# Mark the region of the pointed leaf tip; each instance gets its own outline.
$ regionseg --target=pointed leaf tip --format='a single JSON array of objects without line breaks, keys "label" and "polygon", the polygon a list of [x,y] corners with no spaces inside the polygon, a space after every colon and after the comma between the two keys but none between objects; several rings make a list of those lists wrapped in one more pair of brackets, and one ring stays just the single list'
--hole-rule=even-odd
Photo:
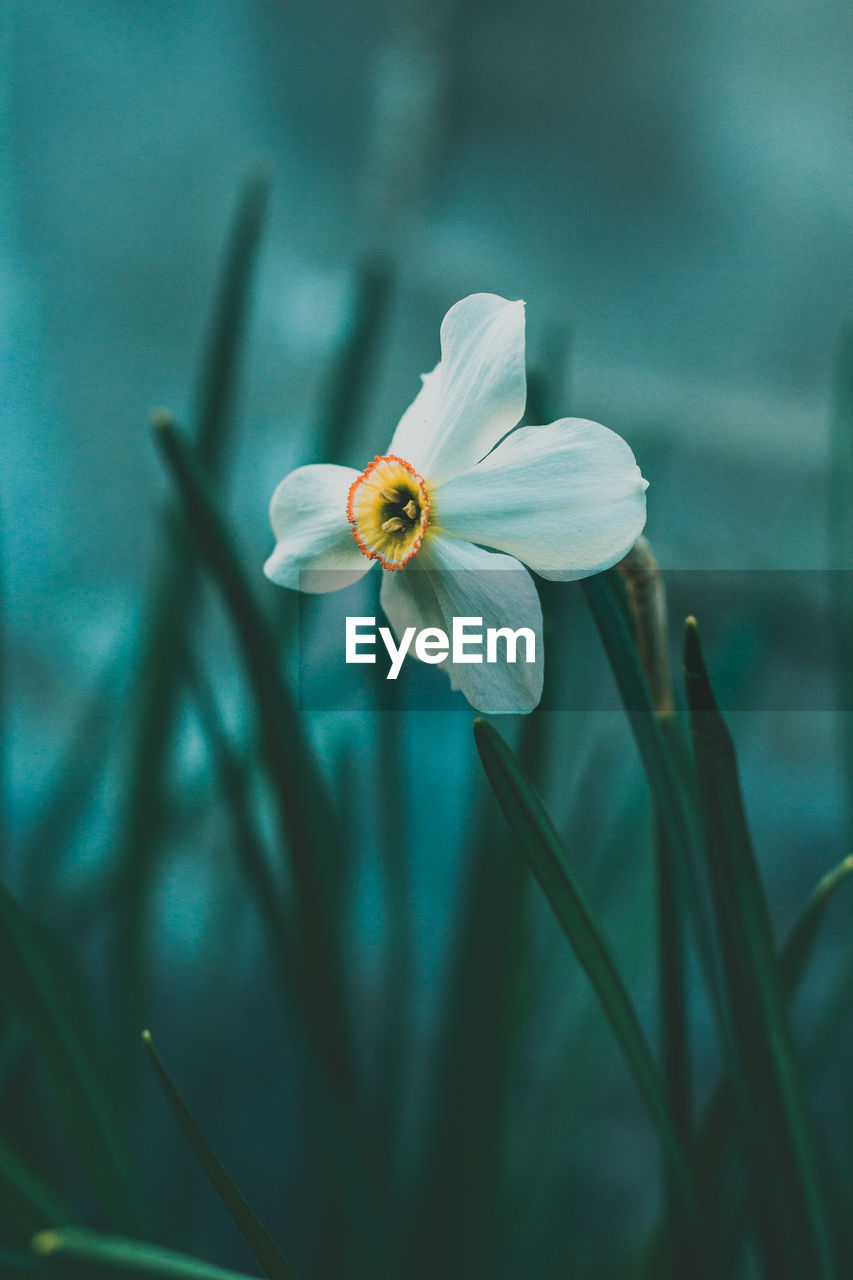
[{"label": "pointed leaf tip", "polygon": [[[693,725],[694,733],[709,723],[706,718],[710,716],[716,722],[721,738],[728,738],[728,732],[725,728],[716,698],[711,686],[699,636],[698,627],[695,617],[689,616],[685,621],[683,657],[683,664],[686,692],[690,709],[694,718]],[[695,717],[701,717],[701,721]]]},{"label": "pointed leaf tip", "polygon": [[705,675],[705,667],[699,639],[697,622],[695,617],[691,615],[685,619],[684,630],[684,646],[683,653],[685,670],[692,675]]},{"label": "pointed leaf tip", "polygon": [[173,429],[175,425],[175,420],[171,411],[162,407],[153,410],[150,415],[149,422],[150,429],[154,434],[164,431],[169,431]]},{"label": "pointed leaf tip", "polygon": [[212,1185],[254,1254],[268,1280],[298,1280],[298,1276],[228,1175],[199,1129],[167,1071],[154,1045],[150,1032],[143,1032],[142,1039],[168,1103],[183,1133]]}]

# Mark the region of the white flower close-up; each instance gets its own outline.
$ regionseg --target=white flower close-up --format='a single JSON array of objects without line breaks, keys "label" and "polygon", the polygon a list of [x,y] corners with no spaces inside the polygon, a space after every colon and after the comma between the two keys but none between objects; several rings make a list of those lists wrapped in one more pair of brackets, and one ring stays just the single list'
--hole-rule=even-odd
[{"label": "white flower close-up", "polygon": [[381,604],[399,641],[407,627],[451,629],[453,617],[482,617],[487,625],[531,628],[536,636],[537,662],[443,663],[443,668],[475,709],[486,712],[528,712],[540,702],[543,678],[542,614],[536,587],[527,567],[546,579],[565,581],[589,576],[613,565],[629,551],[645,526],[646,486],[629,445],[613,431],[593,421],[565,418],[545,426],[518,426],[526,401],[524,302],[478,293],[453,305],[441,325],[441,359],[396,427],[385,455],[375,457],[361,473],[339,465],[308,465],[291,472],[275,489],[269,512],[277,543],[264,573],[280,586],[321,593],[353,584],[377,562],[382,568]]}]

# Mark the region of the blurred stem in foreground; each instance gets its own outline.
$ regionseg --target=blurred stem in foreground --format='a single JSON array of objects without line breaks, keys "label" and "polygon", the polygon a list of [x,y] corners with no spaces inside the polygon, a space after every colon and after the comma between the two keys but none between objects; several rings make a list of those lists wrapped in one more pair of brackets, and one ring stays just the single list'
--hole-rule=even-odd
[{"label": "blurred stem in foreground", "polygon": [[383,884],[382,909],[384,944],[384,962],[379,994],[373,1092],[369,1106],[368,1125],[378,1124],[388,1136],[386,1184],[391,1186],[400,1155],[401,1124],[406,1110],[406,1071],[411,1032],[411,1005],[414,986],[414,959],[412,893],[412,837],[410,817],[406,803],[406,714],[399,705],[389,705],[398,692],[395,684],[387,707],[375,714],[376,734],[373,766],[378,805],[378,838],[380,870]]},{"label": "blurred stem in foreground", "polygon": [[0,874],[9,875],[3,860],[3,850],[8,848],[8,838],[11,833],[8,829],[8,811],[7,780],[9,763],[7,757],[7,744],[9,740],[7,729],[8,705],[9,646],[5,622],[8,612],[6,606],[6,570],[3,555],[4,543],[3,534],[2,511],[0,508]]},{"label": "blurred stem in foreground", "polygon": [[375,377],[393,287],[394,273],[388,262],[373,260],[364,262],[357,268],[354,300],[343,337],[325,383],[325,390],[315,434],[317,441],[316,457],[321,463],[332,459],[361,468],[364,464],[357,447],[358,429],[372,382]]},{"label": "blurred stem in foreground", "polygon": [[130,1156],[111,1081],[105,1077],[87,1034],[88,1028],[81,1024],[34,929],[4,886],[0,885],[0,989],[27,1029],[48,1073],[58,1110],[81,1163],[88,1168],[91,1180],[111,1223],[120,1229],[137,1230],[141,1214],[136,1171]]},{"label": "blurred stem in foreground", "polygon": [[834,571],[834,588],[831,592],[836,683],[841,749],[843,795],[845,810],[846,848],[853,848],[853,664],[850,659],[853,652],[853,323],[842,330],[838,348],[831,429],[831,452],[829,472],[829,509],[830,569]]},{"label": "blurred stem in foreground", "polygon": [[111,653],[93,688],[87,689],[82,706],[71,730],[59,753],[59,762],[54,771],[49,791],[32,823],[23,846],[20,859],[20,890],[22,903],[33,912],[44,912],[47,897],[46,886],[54,886],[60,878],[59,872],[78,833],[98,784],[103,778],[104,764],[116,726],[118,653]]},{"label": "blurred stem in foreground", "polygon": [[268,854],[255,820],[246,763],[239,758],[230,740],[212,688],[198,660],[188,647],[184,647],[180,659],[186,684],[196,709],[200,728],[212,757],[221,793],[233,826],[233,849],[244,879],[254,900],[256,908],[268,932],[270,943],[279,956],[274,975],[285,987],[288,1003],[292,998],[293,986],[298,979],[299,965],[288,930],[287,915],[279,886],[271,871]]},{"label": "blurred stem in foreground", "polygon": [[[674,1126],[686,1151],[691,1146],[691,1114],[688,1010],[685,986],[685,952],[674,853],[657,805],[653,801],[654,817],[655,872],[658,930],[658,986],[664,1078]],[[646,680],[655,716],[676,757],[679,749],[667,639],[667,606],[663,578],[648,542],[642,535],[629,553],[615,568],[624,585],[627,608],[633,627],[639,660]],[[691,1242],[670,1175],[668,1179],[669,1273],[676,1280],[695,1271]]]},{"label": "blurred stem in foreground", "polygon": [[[146,630],[136,687],[131,743],[119,828],[122,841],[118,900],[123,904],[119,926],[119,960],[116,971],[118,1004],[129,1024],[138,1024],[143,983],[142,972],[145,924],[157,869],[165,792],[181,679],[176,656],[185,622],[197,600],[198,581],[194,558],[170,514],[155,585],[145,614]],[[232,420],[239,366],[239,354],[248,311],[251,279],[267,205],[269,177],[261,172],[246,180],[231,236],[199,382],[196,433],[198,453],[209,476],[218,477],[226,454],[228,428]]]},{"label": "blurred stem in foreground", "polygon": [[521,859],[500,855],[506,842],[505,831],[496,829],[494,806],[470,827],[477,835],[466,870],[447,976],[443,1026],[433,1055],[435,1066],[430,1075],[430,1105],[425,1108],[424,1156],[417,1187],[407,1280],[485,1280],[494,1264],[493,1243],[501,1228],[494,1215],[501,1188],[508,1090],[526,1012],[524,1000],[525,917],[530,879]]},{"label": "blurred stem in foreground", "polygon": [[246,581],[231,535],[205,486],[191,450],[176,430],[172,417],[164,411],[155,416],[153,427],[158,446],[185,505],[188,525],[228,611],[233,626],[260,723],[262,752],[273,789],[283,850],[287,852],[295,902],[290,912],[290,929],[310,993],[305,999],[321,1021],[327,1067],[340,1090],[346,1090],[350,1074],[343,1000],[343,968],[340,955],[340,940],[333,929],[334,864],[344,845],[345,836],[296,707],[282,677],[274,639]]},{"label": "blurred stem in foreground", "polygon": [[56,1225],[72,1223],[73,1216],[53,1188],[28,1163],[5,1138],[0,1137],[0,1215],[24,1236],[29,1235],[47,1223]]},{"label": "blurred stem in foreground", "polygon": [[292,696],[282,674],[275,639],[247,581],[229,527],[210,496],[190,448],[176,430],[170,415],[162,411],[153,422],[158,447],[184,504],[188,526],[228,614],[259,724],[261,753],[272,788],[282,852],[287,855],[292,901],[288,903],[287,928],[298,963],[294,993],[310,1048],[315,1051],[324,1133],[332,1144],[335,1160],[323,1162],[323,1171],[336,1187],[339,1180],[344,1184],[341,1207],[360,1236],[376,1277],[391,1275],[387,1239],[380,1232],[375,1200],[376,1150],[356,1147],[352,1110],[353,1070],[350,1023],[348,1018],[346,959],[336,922],[339,916],[340,863],[347,858],[348,839]]},{"label": "blurred stem in foreground", "polygon": [[[378,1003],[377,1049],[374,1062],[375,1086],[367,1107],[367,1127],[379,1124],[392,1140],[404,1110],[405,1077],[400,1069],[408,1041],[412,970],[411,872],[408,833],[409,820],[404,801],[406,781],[404,764],[405,728],[402,708],[391,704],[374,717],[377,741],[373,752],[367,751],[362,729],[358,729],[357,757],[374,761],[374,783],[381,798],[378,849],[383,888],[383,916],[385,949],[384,980]],[[393,292],[395,274],[390,262],[374,257],[363,261],[356,270],[354,296],[344,331],[330,365],[314,436],[318,443],[312,453],[320,463],[333,459],[361,468],[360,427],[380,362],[380,353]],[[289,610],[291,627],[294,615],[289,592],[282,592],[281,609]],[[393,1150],[389,1148],[389,1167],[386,1171],[386,1184],[393,1182]]]}]

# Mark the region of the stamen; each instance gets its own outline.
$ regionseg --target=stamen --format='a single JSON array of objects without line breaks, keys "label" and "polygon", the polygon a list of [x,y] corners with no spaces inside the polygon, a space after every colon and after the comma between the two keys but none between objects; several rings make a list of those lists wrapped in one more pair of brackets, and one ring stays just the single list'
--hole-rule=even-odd
[{"label": "stamen", "polygon": [[430,510],[430,497],[424,480],[407,461],[394,455],[375,457],[349,488],[346,512],[353,537],[365,557],[378,559],[386,570],[397,570],[407,564],[418,551],[427,530]]}]

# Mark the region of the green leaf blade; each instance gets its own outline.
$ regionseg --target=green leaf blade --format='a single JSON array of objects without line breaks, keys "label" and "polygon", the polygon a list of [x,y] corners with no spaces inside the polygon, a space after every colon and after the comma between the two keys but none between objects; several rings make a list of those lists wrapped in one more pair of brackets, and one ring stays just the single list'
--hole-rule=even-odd
[{"label": "green leaf blade", "polygon": [[834,896],[853,874],[853,855],[849,855],[822,877],[814,889],[793,926],[780,955],[780,965],[784,984],[789,995],[793,994],[811,955],[826,909]]},{"label": "green leaf blade", "polygon": [[[145,918],[160,857],[168,763],[179,705],[181,681],[172,658],[184,635],[197,595],[198,577],[192,553],[170,511],[164,523],[164,541],[156,578],[145,612],[146,625],[130,712],[133,722],[121,821],[124,843],[119,896],[125,905],[119,934],[124,939],[117,971],[118,1007],[125,1013],[128,1030],[137,1026],[142,1003],[141,972],[145,958]],[[226,453],[239,370],[241,342],[247,319],[253,270],[263,228],[270,179],[260,172],[246,179],[231,232],[200,373],[195,438],[206,474],[218,479]]]},{"label": "green leaf blade", "polygon": [[380,341],[389,308],[393,282],[393,273],[389,263],[375,260],[362,263],[357,272],[355,294],[346,329],[326,381],[326,391],[314,436],[319,443],[317,454],[318,460],[361,465],[354,449],[359,420],[378,362]]},{"label": "green leaf blade", "polygon": [[688,789],[673,750],[675,739],[655,713],[622,604],[624,590],[617,575],[610,571],[583,580],[580,584],[593,617],[620,693],[646,776],[650,792],[660,824],[668,842],[677,871],[679,888],[686,903],[709,997],[721,1034],[725,1035],[725,1021],[718,966],[700,871],[700,839]]},{"label": "green leaf blade", "polygon": [[98,1074],[83,1031],[69,1015],[38,937],[6,887],[0,884],[0,988],[27,1027],[47,1069],[55,1095],[66,1124],[90,1170],[92,1181],[113,1223],[133,1225],[137,1219],[136,1193],[121,1134],[107,1099],[110,1089]]},{"label": "green leaf blade", "polygon": [[144,1031],[142,1038],[166,1098],[185,1136],[214,1188],[247,1242],[269,1280],[299,1280],[298,1276],[226,1172],[202,1135],[165,1068],[154,1045],[150,1032]]},{"label": "green leaf blade", "polygon": [[153,1280],[252,1280],[245,1275],[213,1265],[175,1251],[132,1239],[104,1235],[84,1229],[66,1228],[41,1231],[32,1238],[31,1247],[35,1255],[48,1262],[57,1261],[131,1277],[149,1277]]},{"label": "green leaf blade", "polygon": [[389,1276],[394,1269],[377,1206],[377,1173],[371,1152],[357,1146],[351,1106],[352,1062],[346,969],[337,922],[344,879],[339,872],[348,847],[348,834],[341,824],[324,775],[282,670],[273,633],[248,581],[229,524],[213,500],[192,452],[168,414],[161,412],[153,423],[158,446],[179,492],[201,556],[229,615],[259,720],[263,758],[272,789],[281,841],[291,872],[293,907],[288,911],[289,952],[296,960],[293,988],[315,1063],[316,1080],[323,1093],[323,1123],[334,1157],[326,1168],[346,1182],[346,1211],[377,1276]]},{"label": "green leaf blade", "polygon": [[269,197],[270,175],[263,170],[259,170],[246,177],[231,231],[200,376],[197,416],[197,441],[203,464],[211,474],[218,474],[227,441],[227,431],[232,415],[244,333],[247,321],[254,268],[263,231]]},{"label": "green leaf blade", "polygon": [[74,1218],[56,1193],[4,1138],[0,1137],[0,1212],[26,1238],[40,1227],[70,1223]]},{"label": "green leaf blade", "polygon": [[488,780],[561,927],[592,984],[656,1128],[683,1209],[694,1233],[701,1236],[701,1217],[688,1161],[672,1122],[656,1065],[607,943],[581,890],[566,868],[558,835],[540,800],[507,744],[487,721],[477,719],[474,727],[476,743]]},{"label": "green leaf blade", "polygon": [[201,556],[228,610],[257,708],[265,760],[273,787],[282,841],[288,852],[298,907],[291,922],[296,952],[304,964],[305,979],[314,986],[311,1002],[324,1043],[325,1068],[336,1087],[346,1090],[350,1054],[346,1038],[343,967],[334,926],[337,883],[332,873],[332,855],[346,845],[322,772],[311,748],[293,698],[282,677],[274,637],[248,583],[228,525],[212,499],[190,448],[179,434],[170,415],[161,412],[153,423],[158,446],[181,496]]},{"label": "green leaf blade", "polygon": [[752,1162],[752,1184],[767,1261],[782,1276],[812,1275],[828,1280],[837,1275],[831,1228],[818,1174],[816,1153],[786,1006],[784,982],[744,812],[733,742],[718,710],[705,668],[694,620],[687,619],[684,662],[698,785],[704,821],[708,865],[733,1035],[730,1046],[733,1051],[732,1072]]}]

